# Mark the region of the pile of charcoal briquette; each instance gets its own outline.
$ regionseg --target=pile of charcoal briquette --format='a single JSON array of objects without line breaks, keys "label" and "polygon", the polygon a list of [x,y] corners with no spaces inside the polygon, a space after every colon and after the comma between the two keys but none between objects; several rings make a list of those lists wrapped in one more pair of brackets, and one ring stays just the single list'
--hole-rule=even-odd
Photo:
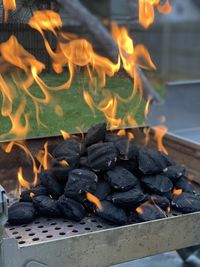
[{"label": "pile of charcoal briquette", "polygon": [[[195,192],[192,184],[188,179],[184,167],[176,165],[174,161],[164,154],[154,149],[148,149],[143,146],[134,143],[134,139],[130,140],[125,136],[119,136],[115,133],[106,131],[106,123],[101,123],[89,129],[83,141],[76,137],[72,137],[60,143],[52,152],[53,158],[50,169],[41,171],[39,177],[37,186],[28,190],[23,190],[21,194],[19,202],[12,204],[9,208],[9,224],[22,224],[31,222],[38,216],[65,218],[75,221],[80,221],[86,216],[98,216],[117,225],[121,225],[133,222],[137,222],[146,221],[163,218],[168,216],[169,207],[177,212],[186,213],[195,212],[200,210],[200,197]],[[87,192],[97,197],[100,201],[102,208],[98,207],[87,199]],[[174,194],[174,190],[180,191],[180,195]]]}]

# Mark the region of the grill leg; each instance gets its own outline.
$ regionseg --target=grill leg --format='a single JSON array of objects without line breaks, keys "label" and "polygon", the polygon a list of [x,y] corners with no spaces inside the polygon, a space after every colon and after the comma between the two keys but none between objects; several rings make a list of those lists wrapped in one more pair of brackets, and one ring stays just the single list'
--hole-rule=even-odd
[{"label": "grill leg", "polygon": [[177,250],[177,252],[184,262],[189,264],[189,266],[194,267],[199,267],[200,265],[200,245],[196,246],[195,246],[183,249]]}]

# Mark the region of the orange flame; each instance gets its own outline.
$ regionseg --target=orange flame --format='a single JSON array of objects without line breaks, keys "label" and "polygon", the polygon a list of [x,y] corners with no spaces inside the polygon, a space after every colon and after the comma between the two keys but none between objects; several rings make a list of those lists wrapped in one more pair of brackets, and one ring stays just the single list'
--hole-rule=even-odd
[{"label": "orange flame", "polygon": [[51,165],[50,163],[53,157],[52,156],[48,151],[48,143],[47,141],[44,145],[44,150],[40,150],[38,153],[38,155],[36,157],[45,170],[49,169]]},{"label": "orange flame", "polygon": [[16,9],[16,4],[15,0],[3,0],[4,16],[4,21],[7,22],[8,18],[8,13],[11,9],[12,11]]},{"label": "orange flame", "polygon": [[64,140],[69,139],[71,136],[69,133],[63,130],[60,130],[60,131],[62,135]]},{"label": "orange flame", "polygon": [[148,97],[148,99],[146,103],[144,112],[144,116],[147,117],[149,113],[149,109],[151,101],[152,100],[151,97]]},{"label": "orange flame", "polygon": [[178,189],[174,188],[173,192],[173,196],[178,196],[182,194],[183,192],[183,190],[182,189]]},{"label": "orange flame", "polygon": [[140,206],[136,208],[136,212],[139,214],[143,214],[143,210],[141,206]]},{"label": "orange flame", "polygon": [[168,153],[165,147],[164,148],[163,139],[168,130],[168,128],[163,125],[159,125],[154,128],[155,132],[155,138],[157,142],[158,150],[166,154],[168,154]]},{"label": "orange flame", "polygon": [[155,13],[154,9],[156,8],[160,13],[167,14],[171,12],[172,8],[169,0],[165,0],[165,3],[162,5],[160,0],[139,0],[139,22],[144,28],[148,28],[154,21],[155,17]]},{"label": "orange flame", "polygon": [[97,197],[92,194],[88,192],[86,192],[86,196],[88,200],[89,201],[96,205],[101,211],[103,209],[102,205],[100,201]]},{"label": "orange flame", "polygon": [[30,183],[25,179],[24,178],[22,174],[22,168],[20,167],[18,171],[18,179],[19,185],[19,189],[18,191],[20,195],[22,191],[22,187],[25,187],[26,189],[30,189]]},{"label": "orange flame", "polygon": [[[30,151],[26,146],[26,145],[21,142],[15,141],[10,142],[6,147],[5,150],[6,153],[11,153],[12,150],[14,145],[18,146],[20,148],[24,151],[27,156],[29,156],[32,162],[33,168],[34,178],[32,183],[30,184],[29,182],[29,187],[34,186],[36,186],[37,183],[39,170],[37,169],[36,162],[34,158],[34,157]],[[22,175],[22,171],[20,172],[19,170],[19,175],[20,175],[19,177],[23,176]]]}]

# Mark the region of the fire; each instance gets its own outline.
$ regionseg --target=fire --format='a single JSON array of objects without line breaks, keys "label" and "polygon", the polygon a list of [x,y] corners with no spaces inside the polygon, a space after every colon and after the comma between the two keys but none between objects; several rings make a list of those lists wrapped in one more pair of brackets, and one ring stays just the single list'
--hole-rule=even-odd
[{"label": "fire", "polygon": [[88,192],[86,192],[86,196],[88,200],[89,201],[96,205],[101,211],[103,209],[102,205],[100,201],[97,197],[92,194]]},{"label": "fire", "polygon": [[7,22],[8,18],[8,13],[11,9],[12,11],[16,9],[16,4],[15,0],[3,0],[4,16],[4,21]]},{"label": "fire", "polygon": [[148,97],[148,99],[146,103],[144,112],[144,116],[147,117],[149,113],[149,109],[151,102],[152,99],[150,98],[152,97]]},{"label": "fire", "polygon": [[176,189],[176,187],[173,191],[173,196],[178,196],[182,194],[183,192],[183,190],[181,189]]},{"label": "fire", "polygon": [[[30,187],[32,186],[36,186],[38,178],[39,169],[37,167],[36,162],[34,157],[30,151],[26,146],[26,145],[21,142],[17,141],[12,141],[6,146],[5,151],[7,153],[11,153],[12,150],[14,145],[17,146],[23,150],[28,157],[30,157],[30,158],[32,162],[34,177],[33,182],[28,185],[28,181],[26,185],[26,186]],[[22,171],[20,168],[19,171],[18,180],[20,177],[20,181],[22,181],[24,180],[22,175]]]},{"label": "fire", "polygon": [[63,130],[60,130],[60,131],[62,135],[64,140],[69,139],[71,136],[69,133]]},{"label": "fire", "polygon": [[155,16],[155,7],[159,13],[167,14],[170,13],[172,8],[169,0],[165,0],[165,2],[162,6],[161,2],[160,4],[161,0],[139,0],[139,21],[141,25],[145,28],[147,28],[154,22]]},{"label": "fire", "polygon": [[66,167],[69,166],[68,162],[65,160],[60,160],[59,163],[62,167]]},{"label": "fire", "polygon": [[21,194],[22,188],[23,187],[27,189],[30,189],[30,183],[25,179],[24,178],[22,172],[22,168],[20,167],[18,171],[18,177],[19,187],[19,191],[18,189],[19,194]]},{"label": "fire", "polygon": [[141,206],[140,206],[136,208],[136,212],[139,214],[143,214],[143,210]]},{"label": "fire", "polygon": [[165,147],[164,148],[163,139],[168,130],[168,128],[163,125],[159,125],[154,128],[155,132],[155,138],[157,142],[158,150],[166,154],[168,154],[168,153]]},{"label": "fire", "polygon": [[44,150],[40,150],[37,155],[36,157],[37,159],[43,167],[45,171],[46,170],[48,169],[52,166],[51,165],[50,163],[53,157],[52,156],[48,151],[48,143],[47,141],[44,145]]}]

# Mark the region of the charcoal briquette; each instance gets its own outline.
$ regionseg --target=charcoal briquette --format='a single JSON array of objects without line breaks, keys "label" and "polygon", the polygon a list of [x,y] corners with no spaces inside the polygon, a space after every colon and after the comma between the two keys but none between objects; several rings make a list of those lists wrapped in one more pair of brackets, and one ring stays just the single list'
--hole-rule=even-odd
[{"label": "charcoal briquette", "polygon": [[20,201],[25,202],[32,202],[32,197],[35,196],[44,195],[48,195],[48,191],[46,187],[42,185],[38,185],[38,186],[32,188],[28,190],[27,189],[23,190],[20,196]]},{"label": "charcoal briquette", "polygon": [[57,204],[57,200],[50,198],[52,197],[44,196],[36,196],[38,197],[33,197],[33,203],[35,207],[38,211],[39,215],[49,217],[60,217],[61,215],[60,210],[58,208]]},{"label": "charcoal briquette", "polygon": [[155,205],[150,203],[144,203],[136,209],[136,211],[134,215],[134,219],[138,222],[144,222],[154,220],[165,218],[166,216],[165,212],[162,209]]},{"label": "charcoal briquette", "polygon": [[75,168],[73,167],[78,166],[79,162],[80,156],[78,153],[70,151],[68,151],[67,155],[59,157],[52,159],[51,163],[53,168],[61,167],[70,168]]},{"label": "charcoal briquette", "polygon": [[126,212],[122,209],[118,207],[117,207],[110,202],[105,200],[101,202],[102,206],[102,209],[100,209],[96,207],[96,214],[101,218],[111,222],[117,225],[122,225],[127,223],[128,218]]},{"label": "charcoal briquette", "polygon": [[74,169],[74,170],[70,172],[68,180],[65,187],[65,196],[81,202],[85,200],[86,198],[86,192],[89,192],[93,194],[96,192],[96,188],[98,179],[97,175],[93,172],[91,171],[80,169]]},{"label": "charcoal briquette", "polygon": [[51,169],[51,172],[54,179],[60,183],[65,185],[68,179],[68,176],[69,174],[72,170],[72,168],[68,166],[69,167],[56,167]]},{"label": "charcoal briquette", "polygon": [[168,167],[172,165],[173,163],[166,155],[158,151],[153,149],[149,149],[149,150],[143,148],[139,150],[138,161],[139,168],[141,172],[145,175],[158,174]]},{"label": "charcoal briquette", "polygon": [[149,191],[150,192],[161,195],[165,195],[164,194],[169,192],[173,189],[173,185],[170,179],[167,177],[163,175],[154,175],[152,176],[146,176],[141,179],[142,183]]},{"label": "charcoal briquette", "polygon": [[139,189],[137,187],[125,192],[116,192],[110,195],[109,198],[112,202],[114,204],[121,207],[126,208],[130,208],[135,206],[142,202],[146,201],[148,197]]},{"label": "charcoal briquette", "polygon": [[151,199],[153,203],[154,203],[160,207],[161,209],[166,210],[167,210],[168,207],[170,207],[170,201],[167,197],[158,195],[154,195],[150,196]]},{"label": "charcoal briquette", "polygon": [[99,142],[104,140],[106,131],[106,123],[100,123],[90,128],[87,133],[85,137],[85,142],[86,146],[90,146],[91,145]]},{"label": "charcoal briquette", "polygon": [[115,147],[113,143],[107,142],[109,143],[101,143],[95,144],[89,147],[88,148],[88,165],[95,171],[105,171],[111,169],[115,166],[117,159],[117,152]]},{"label": "charcoal briquette", "polygon": [[135,144],[131,141],[127,139],[123,139],[115,142],[115,146],[119,154],[120,159],[127,160],[132,159],[136,160],[137,157],[140,149],[140,146]]},{"label": "charcoal briquette", "polygon": [[64,192],[63,186],[55,179],[51,171],[50,170],[46,170],[40,173],[40,178],[43,185],[47,188],[49,195],[51,195],[54,199],[58,199]]},{"label": "charcoal briquette", "polygon": [[72,199],[68,198],[63,195],[59,198],[57,203],[59,208],[61,212],[61,216],[64,218],[66,218],[75,221],[80,221],[85,217],[86,213],[84,206],[80,203]]},{"label": "charcoal briquette", "polygon": [[133,174],[126,169],[118,166],[113,169],[114,170],[107,171],[105,175],[105,179],[110,185],[113,189],[120,191],[127,191],[129,190],[138,184],[139,181],[138,180]]},{"label": "charcoal briquette", "polygon": [[195,191],[195,189],[193,185],[186,176],[181,176],[175,184],[175,188],[178,189],[182,189],[184,192],[188,192],[193,193],[191,192]]},{"label": "charcoal briquette", "polygon": [[105,181],[98,181],[96,189],[95,195],[98,199],[102,201],[103,200],[111,193],[112,189],[110,185]]},{"label": "charcoal briquette", "polygon": [[200,211],[200,197],[197,195],[191,193],[185,192],[183,192],[183,193],[179,195],[174,197],[171,203],[173,208],[178,211],[184,213],[190,213]]},{"label": "charcoal briquette", "polygon": [[174,183],[176,183],[180,177],[184,175],[186,171],[184,167],[180,166],[176,166],[176,165],[174,166],[170,166],[163,170],[164,175],[165,175]]},{"label": "charcoal briquette", "polygon": [[105,142],[113,142],[113,143],[117,141],[123,140],[127,140],[127,137],[126,136],[122,136],[118,135],[117,134],[112,132],[108,132],[107,134],[106,132],[105,138]]},{"label": "charcoal briquette", "polygon": [[8,222],[15,225],[24,224],[32,222],[36,217],[37,216],[37,212],[33,204],[34,203],[26,202],[19,202],[12,204],[8,209]]}]

